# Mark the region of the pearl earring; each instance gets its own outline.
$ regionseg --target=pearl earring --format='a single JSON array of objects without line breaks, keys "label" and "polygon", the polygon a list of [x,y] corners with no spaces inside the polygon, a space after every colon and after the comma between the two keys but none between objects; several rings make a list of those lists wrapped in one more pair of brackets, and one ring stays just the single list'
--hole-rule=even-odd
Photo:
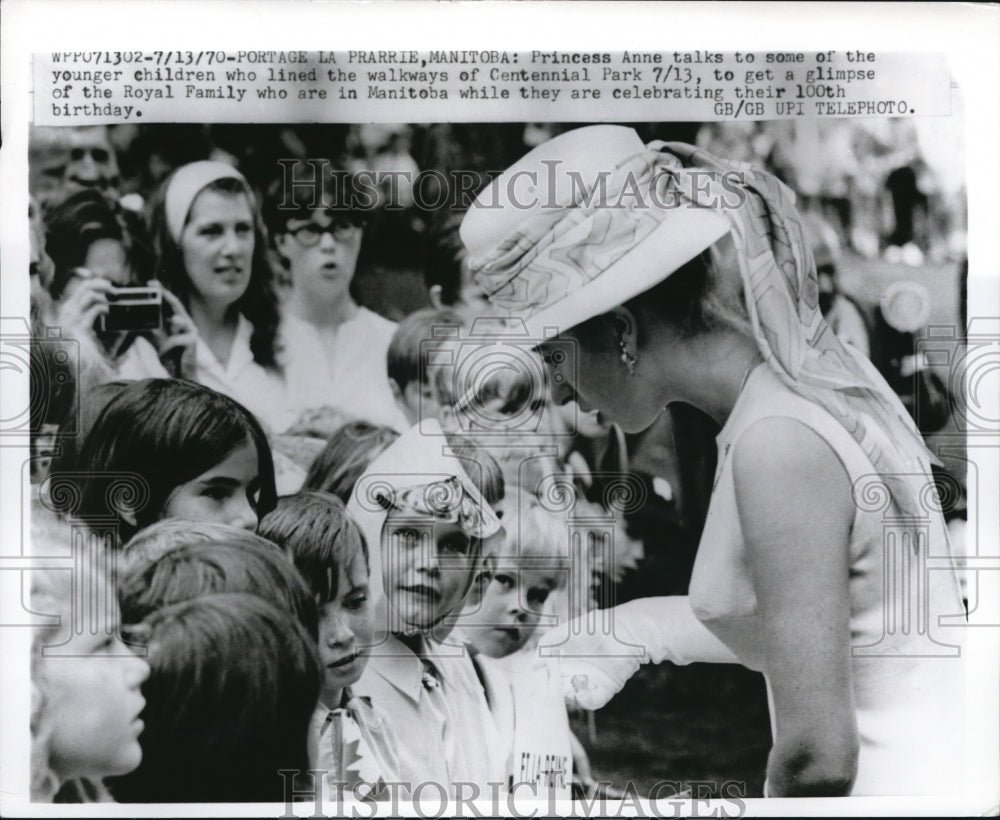
[{"label": "pearl earring", "polygon": [[619,342],[621,350],[621,359],[628,369],[630,375],[634,375],[637,361],[637,357],[629,352],[624,339]]}]

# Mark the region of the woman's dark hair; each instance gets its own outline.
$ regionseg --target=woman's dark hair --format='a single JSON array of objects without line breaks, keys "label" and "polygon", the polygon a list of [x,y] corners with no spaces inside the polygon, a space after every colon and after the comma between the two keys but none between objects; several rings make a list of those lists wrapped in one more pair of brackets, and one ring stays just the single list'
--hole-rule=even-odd
[{"label": "woman's dark hair", "polygon": [[[235,400],[196,383],[178,379],[148,379],[115,386],[117,390],[94,421],[74,459],[71,472],[62,477],[76,483],[77,497],[66,496],[74,508],[59,510],[89,520],[112,516],[127,508],[135,517],[135,526],[122,519],[118,529],[121,542],[127,541],[135,532],[158,520],[172,491],[224,461],[233,450],[248,442],[257,450],[259,491],[255,507],[259,518],[274,508],[277,494],[271,452],[263,429],[253,415]],[[134,474],[143,480],[141,489],[116,486],[114,481],[124,473]],[[53,471],[51,492],[55,501],[60,477]]]},{"label": "woman's dark hair", "polygon": [[279,498],[275,509],[261,520],[258,531],[262,536],[279,545],[290,557],[297,569],[309,586],[319,606],[333,601],[338,595],[339,570],[352,568],[359,559],[363,560],[366,572],[370,569],[368,547],[360,528],[348,514],[344,502],[336,496],[326,492],[304,491],[296,494]]},{"label": "woman's dark hair", "polygon": [[331,493],[347,504],[350,500],[355,485],[369,464],[398,438],[399,434],[390,428],[361,421],[346,423],[332,435],[324,449],[315,459],[310,467],[303,486],[307,490],[316,490]]},{"label": "woman's dark hair", "polygon": [[[267,260],[267,239],[261,220],[254,206],[252,194],[240,180],[233,178],[223,178],[209,184],[199,192],[213,191],[234,196],[245,195],[253,213],[255,241],[251,265],[251,277],[246,291],[235,306],[253,326],[250,346],[255,362],[266,367],[277,368],[277,331],[279,323],[279,314],[273,279],[273,272]],[[153,269],[155,276],[188,307],[191,291],[191,284],[183,264],[182,250],[171,235],[166,220],[166,193],[172,179],[172,174],[161,185],[151,199],[150,212],[150,230],[155,258]]]},{"label": "woman's dark hair", "polygon": [[321,670],[316,643],[293,618],[262,598],[247,594],[213,594],[161,608],[143,622],[142,631],[149,643],[150,676],[141,688],[147,701],[141,717],[146,725],[141,735],[142,762],[134,772],[108,782],[113,795],[121,802],[285,802],[288,786],[279,770],[305,771],[309,765],[307,743],[309,722],[318,698]]},{"label": "woman's dark hair", "polygon": [[363,228],[376,202],[376,192],[360,185],[357,177],[349,172],[332,168],[327,162],[311,163],[299,160],[294,163],[280,162],[282,173],[269,185],[261,211],[264,224],[271,237],[285,233],[289,220],[309,220],[314,210],[327,210],[332,217],[343,217]]},{"label": "woman's dark hair", "polygon": [[[664,279],[644,292],[625,302],[623,306],[636,315],[653,314],[673,328],[682,337],[687,338],[720,326],[727,326],[749,333],[750,327],[735,251],[730,240],[724,239],[679,267]],[[573,337],[585,344],[591,339],[599,339],[606,331],[607,322],[612,320],[612,314],[605,313],[584,322],[574,328]],[[640,322],[638,344],[641,349],[647,342]]]},{"label": "woman's dark hair", "polygon": [[46,215],[46,251],[54,262],[54,273],[49,288],[50,295],[56,300],[61,298],[75,268],[84,265],[89,247],[97,240],[106,239],[120,241],[128,253],[130,244],[114,212],[103,195],[97,191],[87,189],[73,194],[52,208]]},{"label": "woman's dark hair", "polygon": [[291,561],[276,544],[246,531],[225,527],[228,532],[211,541],[201,540],[185,543],[181,534],[176,537],[177,545],[158,555],[140,556],[124,564],[119,580],[119,600],[122,622],[136,625],[164,607],[209,594],[222,593],[247,593],[263,598],[296,618],[314,640],[318,638],[318,618],[316,600]]}]

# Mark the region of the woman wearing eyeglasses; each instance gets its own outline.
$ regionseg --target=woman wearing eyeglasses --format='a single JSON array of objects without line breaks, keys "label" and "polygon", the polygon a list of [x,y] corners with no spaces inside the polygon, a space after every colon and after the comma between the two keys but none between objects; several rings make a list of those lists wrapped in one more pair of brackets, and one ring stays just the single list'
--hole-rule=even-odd
[{"label": "woman wearing eyeglasses", "polygon": [[222,162],[200,161],[181,166],[168,177],[154,196],[150,215],[158,279],[177,296],[192,319],[198,336],[190,354],[181,364],[182,375],[239,401],[273,432],[284,431],[293,420],[286,407],[283,372],[278,357],[276,339],[279,316],[272,271],[267,263],[263,230],[257,216],[254,196],[245,178],[233,167]]},{"label": "woman wearing eyeglasses", "polygon": [[[281,336],[289,405],[296,417],[319,408],[333,408],[353,418],[402,430],[407,426],[393,398],[386,371],[386,355],[396,324],[355,303],[350,291],[362,245],[364,217],[346,175],[319,174],[312,166],[285,168],[285,176],[274,185],[264,207],[264,219],[291,286],[281,305]],[[316,179],[316,185],[301,182]]]}]

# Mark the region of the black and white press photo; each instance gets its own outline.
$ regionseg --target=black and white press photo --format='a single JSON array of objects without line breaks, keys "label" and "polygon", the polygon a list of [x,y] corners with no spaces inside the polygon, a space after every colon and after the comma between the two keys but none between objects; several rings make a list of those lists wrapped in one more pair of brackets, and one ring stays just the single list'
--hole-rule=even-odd
[{"label": "black and white press photo", "polygon": [[[4,672],[4,748],[10,810],[44,816],[50,803],[115,817],[136,809],[322,816],[740,816],[757,813],[984,811],[996,780],[996,439],[997,305],[986,190],[997,168],[983,160],[985,101],[948,33],[907,50],[866,35],[848,43],[843,16],[827,8],[838,37],[708,45],[653,32],[669,9],[704,23],[706,10],[620,4],[620,20],[648,21],[632,40],[497,43],[508,22],[612,14],[604,3],[481,8],[495,36],[387,38],[338,31],[325,49],[306,26],[294,48],[189,38],[46,42],[27,4],[17,3],[24,65],[4,81],[3,353],[4,642],[21,673]],[[370,20],[374,9],[352,4],[285,8],[290,21]],[[445,20],[446,6],[402,3],[398,20]],[[984,6],[947,18],[957,28],[997,22]],[[925,33],[930,12],[905,24]]]}]

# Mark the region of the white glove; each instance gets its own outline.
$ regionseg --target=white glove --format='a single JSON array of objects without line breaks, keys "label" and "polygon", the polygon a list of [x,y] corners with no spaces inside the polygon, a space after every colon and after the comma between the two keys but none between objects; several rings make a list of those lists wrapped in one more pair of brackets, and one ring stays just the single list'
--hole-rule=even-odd
[{"label": "white glove", "polygon": [[664,596],[638,599],[607,610],[589,611],[542,635],[537,651],[543,656],[558,658],[565,699],[569,705],[591,710],[604,706],[645,663],[669,661],[681,665],[697,662],[739,663],[739,659],[694,616],[688,596]]}]

